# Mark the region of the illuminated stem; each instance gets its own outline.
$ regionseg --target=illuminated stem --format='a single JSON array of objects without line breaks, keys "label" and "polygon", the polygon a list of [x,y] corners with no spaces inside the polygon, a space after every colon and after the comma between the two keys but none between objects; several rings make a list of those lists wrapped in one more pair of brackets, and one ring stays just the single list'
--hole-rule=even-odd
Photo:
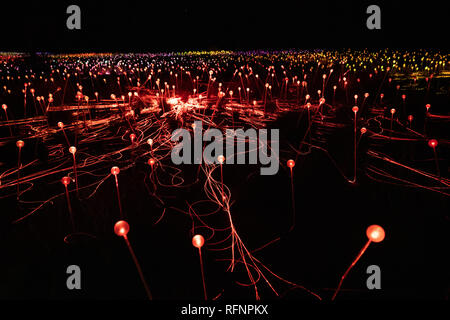
[{"label": "illuminated stem", "polygon": [[337,295],[340,290],[341,287],[344,280],[347,276],[349,272],[354,266],[358,261],[367,249],[371,243],[372,241],[369,239],[367,243],[365,245],[361,250],[357,256],[353,261],[341,278],[340,282],[331,300],[333,301]]},{"label": "illuminated stem", "polygon": [[390,128],[390,138],[392,136],[393,124],[393,114],[391,113]]},{"label": "illuminated stem", "polygon": [[155,194],[157,187],[155,176],[154,169],[153,165],[152,164],[151,167],[150,179],[153,185],[153,191]]},{"label": "illuminated stem", "polygon": [[201,248],[197,248],[199,249],[199,254],[200,264],[202,280],[203,286],[204,296],[205,302],[207,299],[207,293],[205,279],[204,270],[203,261],[202,257]]},{"label": "illuminated stem", "polygon": [[117,194],[119,209],[120,213],[120,217],[123,218],[122,203],[121,205],[120,193],[119,188],[118,179],[117,175],[114,175],[115,179],[115,182]]},{"label": "illuminated stem", "polygon": [[65,132],[64,128],[62,128],[63,133],[66,141],[69,147],[71,146],[67,136]]},{"label": "illuminated stem", "polygon": [[357,176],[357,119],[356,114],[355,112],[354,125],[354,175],[353,182],[356,182]]},{"label": "illuminated stem", "polygon": [[435,160],[436,168],[439,179],[439,181],[441,181],[441,177],[439,165],[436,149],[437,148],[433,147],[434,156]]},{"label": "illuminated stem", "polygon": [[76,189],[77,195],[79,195],[78,180],[77,173],[77,169],[75,153],[73,155],[73,164],[75,179]]},{"label": "illuminated stem", "polygon": [[310,144],[312,143],[311,130],[311,126],[310,113],[310,109],[308,106],[307,110],[308,116],[308,124],[309,136],[309,140]]},{"label": "illuminated stem", "polygon": [[293,179],[293,171],[291,166],[290,170],[291,178],[291,192],[292,210],[292,224],[289,230],[290,233],[294,228],[296,223],[295,202],[294,186]]},{"label": "illuminated stem", "polygon": [[139,274],[141,280],[146,292],[147,296],[149,300],[152,300],[152,296],[148,285],[145,279],[141,268],[136,256],[128,239],[126,235],[123,236],[128,248],[134,262],[137,270]]},{"label": "illuminated stem", "polygon": [[20,200],[20,187],[21,169],[21,148],[19,148],[18,153],[18,169],[17,186],[17,200]]},{"label": "illuminated stem", "polygon": [[67,185],[65,185],[65,191],[66,197],[68,208],[71,224],[72,226],[72,230],[75,231],[75,225],[73,216],[73,212],[72,210],[70,198]]},{"label": "illuminated stem", "polygon": [[[231,268],[231,272],[235,271],[234,270],[235,262],[235,232],[233,227],[232,230],[232,237],[231,241],[232,241],[231,245],[232,257]],[[230,222],[232,226],[231,216],[230,214]]]},{"label": "illuminated stem", "polygon": [[[12,138],[13,134],[12,130],[11,125],[8,125],[9,131],[10,131],[10,135]],[[7,122],[9,122],[9,120],[8,115],[6,109],[5,112]]]},{"label": "illuminated stem", "polygon": [[325,87],[325,79],[323,79],[323,84],[322,93],[322,97],[324,97]]},{"label": "illuminated stem", "polygon": [[36,105],[36,101],[33,93],[33,102],[36,114],[37,117],[38,114],[38,110]]},{"label": "illuminated stem", "polygon": [[224,191],[223,176],[223,171],[222,164],[220,164],[221,178],[221,191],[222,201],[222,205],[224,205],[225,198],[224,195]]},{"label": "illuminated stem", "polygon": [[266,112],[266,100],[267,94],[267,90],[265,87],[264,94],[264,116]]}]

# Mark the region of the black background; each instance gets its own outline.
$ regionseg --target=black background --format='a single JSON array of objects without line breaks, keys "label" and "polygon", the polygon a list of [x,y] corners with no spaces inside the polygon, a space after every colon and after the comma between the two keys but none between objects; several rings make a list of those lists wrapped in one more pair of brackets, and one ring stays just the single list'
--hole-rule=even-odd
[{"label": "black background", "polygon": [[[30,3],[15,1],[1,4],[0,27],[2,31],[0,49],[4,51],[21,51],[80,52],[85,51],[140,52],[144,51],[157,52],[168,50],[231,49],[338,48],[374,47],[415,48],[448,48],[447,34],[449,30],[446,11],[442,1],[415,2],[411,1],[359,1],[353,3],[349,1],[231,1],[185,1],[181,3],[166,1],[115,2],[109,1],[59,1],[55,4],[38,1]],[[381,7],[382,30],[369,30],[366,26],[366,8],[373,3]],[[81,30],[68,30],[66,26],[66,7],[75,3],[81,7]]]},{"label": "black background", "polygon": [[[16,1],[2,4],[0,14],[1,39],[0,51],[49,52],[84,52],[89,51],[136,52],[177,50],[319,48],[431,48],[448,49],[448,35],[447,12],[440,1],[429,1],[418,4],[411,1],[371,2],[316,1],[268,2],[221,1],[172,3],[168,1],[116,2],[106,1],[45,3],[41,2],[25,3]],[[339,277],[365,242],[365,228],[374,222],[386,227],[386,245],[372,245],[369,254],[352,271],[352,277],[346,280],[345,287],[355,289],[340,294],[345,298],[425,298],[448,297],[448,263],[445,258],[448,229],[445,213],[449,203],[438,195],[421,190],[410,190],[371,181],[361,181],[365,188],[342,187],[342,179],[324,155],[315,155],[296,167],[295,190],[302,191],[296,201],[301,211],[296,232],[265,250],[265,262],[283,275],[297,275],[294,280],[329,296],[333,291],[326,288],[337,284]],[[0,297],[15,298],[144,298],[143,290],[123,241],[111,232],[116,217],[111,216],[109,223],[99,224],[107,236],[91,243],[68,247],[60,240],[67,227],[61,228],[62,221],[67,224],[65,203],[62,197],[53,207],[26,223],[8,227],[2,246],[5,274]],[[151,226],[161,213],[148,200],[139,207],[141,185],[137,184],[146,168],[121,176],[123,203],[134,231],[130,237],[156,297],[160,299],[202,299],[202,289],[199,279],[198,258],[190,243],[190,219],[170,212],[158,227]],[[287,219],[273,218],[281,212],[290,212],[289,172],[285,170],[269,182],[279,190],[267,189],[255,179],[247,190],[233,190],[233,195],[239,195],[241,201],[234,209],[238,228],[251,248],[264,244],[252,236],[264,236],[281,225]],[[74,204],[74,210],[85,215],[116,213],[113,182],[109,181],[98,193],[98,203]],[[365,267],[371,264],[379,264],[383,271],[383,291],[362,294],[358,290],[365,290]],[[210,291],[232,281],[223,277],[223,265],[215,264],[213,254],[204,255]],[[79,264],[83,272],[83,289],[81,293],[67,291],[65,269],[68,264]],[[380,5],[382,13],[382,30],[366,29],[366,7],[371,4]],[[82,30],[67,30],[66,25],[66,7],[77,3],[81,8]],[[242,183],[243,174],[224,172],[232,184]],[[291,293],[287,298],[311,298],[301,291]],[[241,297],[227,287],[227,297]],[[416,97],[417,108],[423,108],[422,102]],[[242,296],[253,297],[250,289]],[[335,152],[343,156],[352,152]]]}]

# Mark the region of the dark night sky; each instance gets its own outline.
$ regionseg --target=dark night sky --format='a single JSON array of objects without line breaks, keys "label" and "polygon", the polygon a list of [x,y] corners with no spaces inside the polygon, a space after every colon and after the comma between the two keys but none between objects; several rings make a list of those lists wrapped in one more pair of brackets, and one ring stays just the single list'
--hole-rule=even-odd
[{"label": "dark night sky", "polygon": [[[346,1],[251,1],[211,1],[207,2],[185,1],[180,4],[169,1],[114,2],[108,1],[82,2],[74,0],[54,3],[9,1],[1,5],[0,24],[2,32],[0,51],[125,51],[154,51],[196,49],[306,48],[380,47],[413,48],[449,48],[447,39],[450,29],[442,2],[433,0],[418,3],[411,1],[360,1],[353,3]],[[82,31],[69,31],[66,27],[66,7],[71,4],[80,5],[82,13]],[[371,31],[366,28],[366,7],[371,4],[380,5],[382,12],[382,30]]]}]

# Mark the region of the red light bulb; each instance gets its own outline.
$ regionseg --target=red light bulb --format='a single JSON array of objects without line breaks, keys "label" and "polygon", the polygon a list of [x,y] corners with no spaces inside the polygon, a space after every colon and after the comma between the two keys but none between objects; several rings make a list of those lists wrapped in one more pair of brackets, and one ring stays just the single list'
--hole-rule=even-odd
[{"label": "red light bulb", "polygon": [[24,141],[20,140],[19,139],[16,143],[16,145],[19,149],[20,148],[24,147],[24,143],[25,145]]},{"label": "red light bulb", "polygon": [[66,186],[70,184],[71,180],[69,177],[66,176],[61,179],[61,183]]},{"label": "red light bulb", "polygon": [[385,236],[385,232],[383,228],[381,226],[377,225],[372,225],[367,228],[366,233],[367,237],[373,242],[380,242],[384,240]]},{"label": "red light bulb", "polygon": [[200,249],[204,244],[205,241],[203,236],[201,235],[196,235],[192,238],[192,242],[193,246]]},{"label": "red light bulb", "polygon": [[151,158],[148,160],[148,164],[151,166],[153,166],[156,162],[156,160],[152,158]]},{"label": "red light bulb", "polygon": [[367,130],[365,127],[362,127],[360,131],[362,133],[360,134],[364,134],[368,131]]},{"label": "red light bulb", "polygon": [[126,221],[122,220],[119,221],[115,223],[114,230],[115,234],[119,236],[126,236],[128,233],[130,228],[128,223]]},{"label": "red light bulb", "polygon": [[116,175],[117,175],[121,172],[120,171],[119,167],[115,166],[111,168],[111,174]]},{"label": "red light bulb", "polygon": [[69,152],[72,154],[75,154],[77,150],[76,147],[72,146],[69,148]]},{"label": "red light bulb", "polygon": [[7,109],[7,105],[5,104],[3,104],[2,107],[6,112]]},{"label": "red light bulb", "polygon": [[63,128],[64,126],[63,122],[58,122],[57,124],[59,128]]},{"label": "red light bulb", "polygon": [[431,139],[428,141],[428,145],[432,148],[435,148],[438,144],[437,140],[435,139]]},{"label": "red light bulb", "polygon": [[392,115],[396,112],[396,109],[394,108],[393,107],[390,111]]},{"label": "red light bulb", "polygon": [[352,109],[352,111],[356,114],[358,112],[359,108],[356,106],[355,105]]},{"label": "red light bulb", "polygon": [[295,161],[293,160],[289,160],[287,161],[287,165],[289,168],[293,168],[295,165]]},{"label": "red light bulb", "polygon": [[225,162],[225,157],[223,155],[219,155],[218,158],[218,162],[221,164],[223,164],[224,160]]}]

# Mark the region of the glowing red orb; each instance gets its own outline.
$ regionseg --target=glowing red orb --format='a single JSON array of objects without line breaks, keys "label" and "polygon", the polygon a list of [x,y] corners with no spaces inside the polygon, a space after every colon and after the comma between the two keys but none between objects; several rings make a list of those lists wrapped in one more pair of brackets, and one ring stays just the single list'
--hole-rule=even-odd
[{"label": "glowing red orb", "polygon": [[115,166],[111,168],[111,174],[116,175],[117,175],[121,172],[120,171],[119,167]]},{"label": "glowing red orb", "polygon": [[223,155],[219,155],[218,158],[218,162],[221,164],[223,164],[224,160],[225,162],[225,157]]},{"label": "glowing red orb", "polygon": [[64,126],[63,122],[58,122],[57,124],[59,128],[63,128]]},{"label": "glowing red orb", "polygon": [[136,135],[134,134],[130,134],[130,138],[132,142],[133,141],[136,139]]},{"label": "glowing red orb", "polygon": [[16,145],[19,149],[20,148],[24,147],[24,143],[25,145],[24,141],[20,140],[19,139],[16,143]]},{"label": "glowing red orb", "polygon": [[430,104],[426,104],[426,106],[427,112],[431,106]]},{"label": "glowing red orb", "polygon": [[6,112],[7,109],[7,105],[5,104],[3,104],[2,107]]},{"label": "glowing red orb", "polygon": [[66,176],[61,179],[61,183],[66,186],[70,184],[71,180],[69,177]]},{"label": "glowing red orb", "polygon": [[289,168],[293,168],[295,165],[295,161],[291,159],[287,161],[287,165]]},{"label": "glowing red orb", "polygon": [[148,164],[152,166],[156,163],[156,160],[152,158],[151,157],[148,161]]},{"label": "glowing red orb", "polygon": [[392,115],[396,112],[396,109],[394,108],[393,107],[390,111]]},{"label": "glowing red orb", "polygon": [[410,116],[409,114],[408,119],[410,122],[413,120],[413,116],[411,115]]},{"label": "glowing red orb", "polygon": [[362,127],[360,131],[362,133],[360,134],[364,134],[368,131],[367,130],[365,127]]},{"label": "glowing red orb", "polygon": [[76,147],[72,146],[69,148],[69,152],[72,154],[75,154],[77,150]]},{"label": "glowing red orb", "polygon": [[356,106],[355,105],[352,109],[352,111],[356,114],[358,112],[359,108]]},{"label": "glowing red orb", "polygon": [[147,142],[151,147],[153,143],[153,141],[150,137],[147,141]]},{"label": "glowing red orb", "polygon": [[385,232],[383,228],[381,226],[377,225],[372,225],[368,227],[366,231],[366,234],[369,239],[374,242],[380,242],[384,240],[385,236]]},{"label": "glowing red orb", "polygon": [[196,235],[192,238],[192,242],[193,246],[200,249],[204,244],[205,241],[203,236],[201,235]]},{"label": "glowing red orb", "polygon": [[437,140],[435,139],[431,139],[428,141],[428,145],[432,148],[435,148],[438,144]]},{"label": "glowing red orb", "polygon": [[126,221],[122,220],[119,221],[115,223],[114,230],[115,234],[119,236],[126,236],[128,233],[130,228],[128,223]]}]

